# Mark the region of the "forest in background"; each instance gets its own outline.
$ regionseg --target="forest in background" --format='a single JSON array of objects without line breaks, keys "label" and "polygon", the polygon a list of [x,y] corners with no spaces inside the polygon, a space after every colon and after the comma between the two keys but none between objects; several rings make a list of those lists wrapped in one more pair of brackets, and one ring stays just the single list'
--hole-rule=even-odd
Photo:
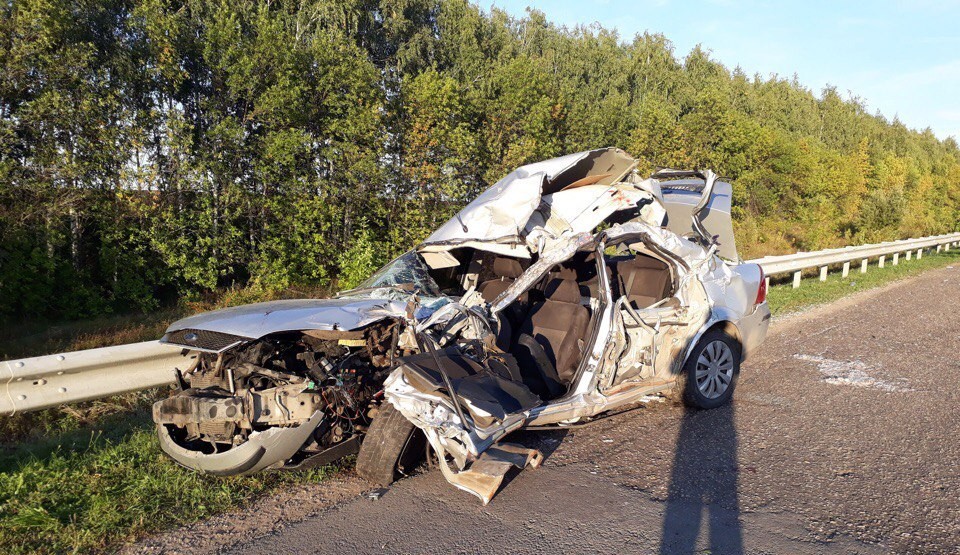
[{"label": "forest in background", "polygon": [[832,88],[812,92],[793,78],[750,75],[712,60],[706,45],[680,57],[666,36],[648,33],[626,38],[600,26],[558,27],[534,10],[520,19],[461,0],[128,0],[18,0],[0,5],[0,319],[10,326],[25,319],[69,319],[127,310],[151,311],[164,304],[229,288],[276,291],[295,286],[335,287],[352,284],[383,262],[416,244],[479,192],[519,165],[589,148],[617,146],[642,159],[642,173],[657,166],[711,168],[734,182],[734,219],[743,257],[942,233],[960,229],[960,150],[954,139],[938,140],[929,128],[919,132],[869,111],[862,100]]}]

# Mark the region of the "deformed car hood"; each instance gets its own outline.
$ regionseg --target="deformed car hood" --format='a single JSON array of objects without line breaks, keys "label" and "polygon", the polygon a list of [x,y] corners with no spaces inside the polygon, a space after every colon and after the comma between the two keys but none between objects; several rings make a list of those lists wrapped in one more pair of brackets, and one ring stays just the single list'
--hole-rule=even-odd
[{"label": "deformed car hood", "polygon": [[405,315],[406,303],[399,301],[374,298],[355,298],[281,300],[251,304],[223,309],[191,316],[175,322],[168,327],[166,333],[189,329],[217,332],[252,339],[259,338],[272,333],[299,330],[354,330],[387,317]]}]

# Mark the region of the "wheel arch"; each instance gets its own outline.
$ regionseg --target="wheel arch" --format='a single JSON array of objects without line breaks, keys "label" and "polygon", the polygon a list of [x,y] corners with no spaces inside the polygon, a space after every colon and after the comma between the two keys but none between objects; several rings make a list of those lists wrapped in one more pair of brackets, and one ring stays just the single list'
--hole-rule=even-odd
[{"label": "wheel arch", "polygon": [[722,331],[738,342],[740,349],[740,362],[743,362],[745,355],[743,340],[739,327],[734,320],[728,314],[724,314],[724,310],[715,310],[712,313],[710,318],[690,341],[685,350],[683,362],[679,367],[685,365],[694,349],[704,335],[714,330],[718,330]]}]

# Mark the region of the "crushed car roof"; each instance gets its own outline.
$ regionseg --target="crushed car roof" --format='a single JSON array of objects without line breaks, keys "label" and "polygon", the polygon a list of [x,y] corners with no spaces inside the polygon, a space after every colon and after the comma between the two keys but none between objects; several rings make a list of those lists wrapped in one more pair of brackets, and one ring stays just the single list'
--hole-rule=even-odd
[{"label": "crushed car roof", "polygon": [[620,149],[609,147],[567,155],[523,166],[515,170],[489,188],[426,239],[424,248],[432,245],[501,244],[503,249],[490,248],[522,256],[523,231],[531,217],[540,205],[543,196],[582,186],[597,185],[609,186],[619,181],[637,166],[637,161]]}]

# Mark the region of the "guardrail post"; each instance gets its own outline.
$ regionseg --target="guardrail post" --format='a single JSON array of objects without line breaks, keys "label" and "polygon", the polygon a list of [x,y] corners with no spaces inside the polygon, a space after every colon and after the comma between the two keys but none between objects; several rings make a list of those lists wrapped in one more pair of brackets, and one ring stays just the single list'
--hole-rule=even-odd
[{"label": "guardrail post", "polygon": [[916,256],[917,260],[923,259],[922,258],[922,253],[923,249],[921,248],[920,247],[917,251]]},{"label": "guardrail post", "polygon": [[850,262],[848,261],[843,264],[842,271],[842,278],[846,278],[849,274],[850,266]]},{"label": "guardrail post", "polygon": [[765,278],[765,287],[766,291],[769,291],[770,289],[770,278],[771,277],[767,276]]},{"label": "guardrail post", "polygon": [[949,242],[944,245],[944,249],[945,251],[949,251],[950,249],[950,244]]},{"label": "guardrail post", "polygon": [[878,267],[880,268],[884,268],[885,262],[885,255],[881,255],[879,258]]},{"label": "guardrail post", "polygon": [[866,273],[868,268],[868,263],[870,262],[866,258],[862,260],[861,265],[861,273]]},{"label": "guardrail post", "polygon": [[828,267],[827,266],[823,266],[821,267],[820,268],[820,275],[819,280],[822,282],[826,281],[828,271]]},{"label": "guardrail post", "polygon": [[906,254],[906,260],[909,261],[911,260],[912,252],[913,251],[907,251]]},{"label": "guardrail post", "polygon": [[901,253],[895,253],[894,252],[892,261],[893,265],[898,265],[899,259],[899,254]]},{"label": "guardrail post", "polygon": [[793,277],[793,288],[799,288],[801,280],[802,275],[802,271],[795,271]]},{"label": "guardrail post", "polygon": [[937,245],[936,252],[939,253],[940,253],[942,249],[942,245]]}]

